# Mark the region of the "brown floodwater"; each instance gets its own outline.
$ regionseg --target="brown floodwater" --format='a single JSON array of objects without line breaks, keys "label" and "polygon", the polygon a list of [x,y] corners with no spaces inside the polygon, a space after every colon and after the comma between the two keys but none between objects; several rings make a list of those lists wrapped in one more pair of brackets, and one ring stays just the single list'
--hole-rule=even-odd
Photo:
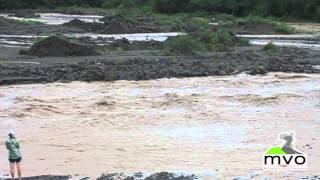
[{"label": "brown floodwater", "polygon": [[[274,178],[294,179],[309,175],[319,175],[320,169],[320,75],[275,73],[262,76],[251,76],[242,74],[237,76],[172,79],[164,79],[145,81],[124,81],[87,83],[83,82],[0,86],[0,132],[1,136],[0,161],[0,173],[8,174],[7,152],[3,144],[9,131],[14,131],[22,142],[24,175],[57,174],[76,174],[94,177],[106,172],[119,172],[132,173],[140,171],[147,172],[169,171],[193,173],[211,176],[203,179],[213,179],[217,176],[228,179],[232,177],[257,175],[258,180],[267,175]],[[296,131],[296,145],[297,149],[308,154],[308,171],[298,172],[262,172],[262,159],[264,151],[268,148],[282,143],[277,140],[279,133]]]}]

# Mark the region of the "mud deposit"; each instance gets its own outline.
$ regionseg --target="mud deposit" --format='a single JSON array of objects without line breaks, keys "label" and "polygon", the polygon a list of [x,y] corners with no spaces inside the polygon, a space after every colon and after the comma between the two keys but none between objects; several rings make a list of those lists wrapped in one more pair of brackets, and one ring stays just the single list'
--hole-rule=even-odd
[{"label": "mud deposit", "polygon": [[[38,57],[45,56],[52,56],[56,57],[63,56],[82,56],[99,55],[99,53],[94,50],[94,48],[84,45],[74,43],[70,42],[69,41],[56,36],[52,36],[45,39],[34,44],[30,49],[25,51],[24,53],[34,56],[40,56]],[[23,54],[21,50],[19,54]]]},{"label": "mud deposit", "polygon": [[[320,76],[308,74],[288,74],[278,73],[261,76],[237,75],[239,76],[172,79],[164,79],[145,81],[124,81],[88,83],[82,82],[20,85],[0,87],[0,133],[4,135],[10,130],[14,130],[22,141],[25,175],[30,176],[46,174],[60,174],[96,177],[107,172],[135,173],[140,171],[153,173],[162,171],[194,174],[200,177],[221,177],[227,179],[238,177],[251,177],[262,178],[266,176],[276,179],[294,179],[319,174],[320,155],[319,150],[320,128],[319,124],[320,112],[319,106],[320,90]],[[278,134],[285,131],[296,131],[296,148],[308,154],[308,172],[274,172],[262,171],[262,155],[267,148],[282,143],[277,141]],[[8,172],[8,163],[0,160],[0,173]],[[0,159],[6,159],[7,153],[4,148],[0,148]],[[1,142],[5,141],[5,136],[1,136]]]}]

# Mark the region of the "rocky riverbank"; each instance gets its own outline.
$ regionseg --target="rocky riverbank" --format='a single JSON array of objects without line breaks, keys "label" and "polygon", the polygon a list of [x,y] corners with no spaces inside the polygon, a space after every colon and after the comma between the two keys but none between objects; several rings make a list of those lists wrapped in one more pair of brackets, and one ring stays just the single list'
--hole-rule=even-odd
[{"label": "rocky riverbank", "polygon": [[33,83],[46,83],[59,81],[63,82],[78,81],[103,81],[126,80],[142,80],[177,77],[188,77],[234,75],[239,73],[260,74],[265,74],[269,72],[285,72],[308,73],[319,73],[318,69],[314,69],[312,65],[320,64],[320,52],[308,50],[303,50],[295,48],[279,48],[279,52],[275,54],[267,52],[259,47],[242,47],[231,51],[214,53],[199,53],[188,55],[169,55],[162,51],[145,51],[141,50],[135,51],[127,51],[115,52],[98,56],[70,57],[37,57],[25,55],[18,55],[19,48],[14,49],[0,48],[1,59],[3,59],[0,64],[0,85],[10,84]]}]

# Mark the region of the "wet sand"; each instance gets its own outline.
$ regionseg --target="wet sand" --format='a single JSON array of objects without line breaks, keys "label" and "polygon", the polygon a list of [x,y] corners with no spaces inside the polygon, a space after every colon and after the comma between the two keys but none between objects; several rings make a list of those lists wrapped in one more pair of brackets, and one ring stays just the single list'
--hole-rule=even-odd
[{"label": "wet sand", "polygon": [[[319,151],[320,85],[320,75],[276,73],[263,76],[253,76],[243,75],[223,77],[213,77],[174,79],[164,79],[145,81],[124,81],[87,83],[83,82],[19,85],[0,87],[0,133],[5,134],[10,130],[14,130],[22,141],[25,175],[59,174],[72,175],[76,174],[94,177],[106,172],[117,172],[132,173],[140,171],[149,172],[169,171],[202,174],[211,174],[212,179],[216,174],[227,179],[238,176],[247,176],[253,173],[258,173],[257,179],[267,176],[277,179],[295,179],[308,175],[317,175],[319,171],[320,155]],[[271,146],[282,144],[277,139],[278,134],[287,131],[295,131],[297,149],[308,154],[309,159],[308,172],[262,172],[262,153]],[[0,173],[5,175],[8,170],[8,163],[0,160]],[[0,148],[0,159],[6,159],[7,153],[4,148]],[[5,136],[1,136],[1,142],[5,141]]]}]

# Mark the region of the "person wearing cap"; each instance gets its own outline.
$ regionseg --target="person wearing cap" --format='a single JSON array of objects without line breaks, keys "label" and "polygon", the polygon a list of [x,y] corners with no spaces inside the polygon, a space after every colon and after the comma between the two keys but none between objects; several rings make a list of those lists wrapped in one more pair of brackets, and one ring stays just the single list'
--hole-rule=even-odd
[{"label": "person wearing cap", "polygon": [[15,176],[15,168],[17,169],[17,173],[18,173],[19,180],[21,180],[21,165],[22,157],[20,151],[20,144],[16,137],[15,137],[14,133],[11,133],[11,131],[8,135],[8,139],[5,144],[6,144],[6,148],[7,148],[9,153],[10,171],[11,176],[13,180],[14,180]]}]

